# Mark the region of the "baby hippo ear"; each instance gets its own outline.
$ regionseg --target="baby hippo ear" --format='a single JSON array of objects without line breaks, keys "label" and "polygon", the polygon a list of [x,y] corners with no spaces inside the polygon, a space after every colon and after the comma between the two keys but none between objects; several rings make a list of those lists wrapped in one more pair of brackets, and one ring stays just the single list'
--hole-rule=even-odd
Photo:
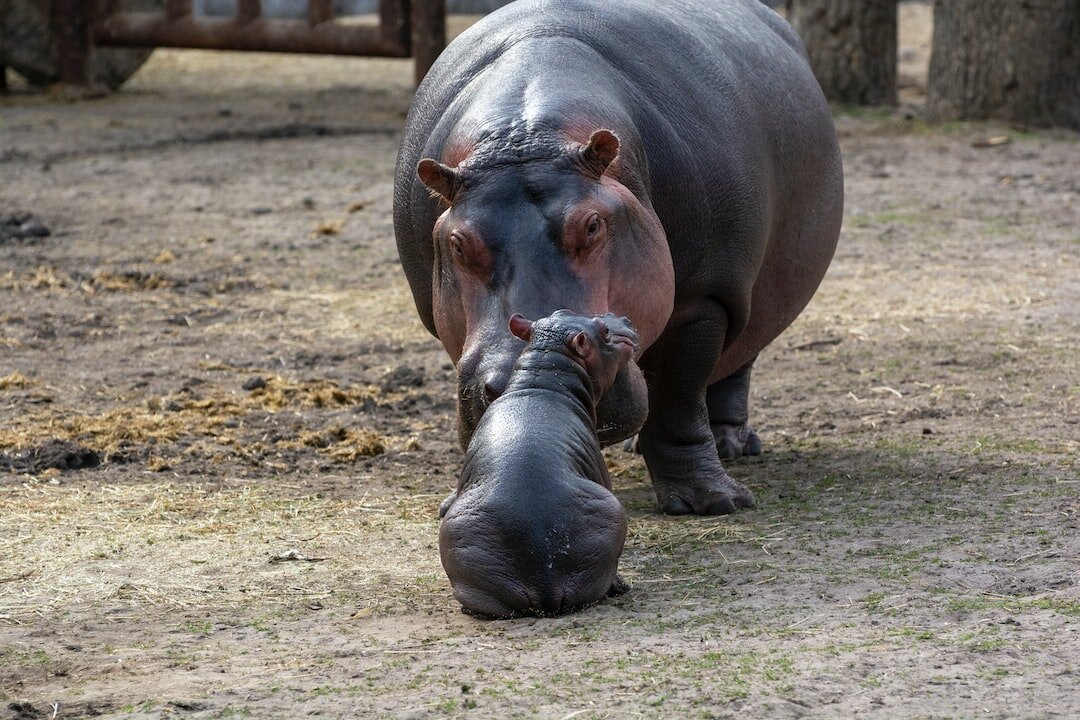
[{"label": "baby hippo ear", "polygon": [[532,337],[533,327],[533,323],[519,314],[514,314],[509,321],[509,329],[514,336],[528,343]]},{"label": "baby hippo ear", "polygon": [[599,179],[613,160],[617,157],[620,145],[618,137],[610,131],[605,129],[600,129],[593,132],[587,145],[582,148],[580,157],[586,168]]},{"label": "baby hippo ear", "polygon": [[568,344],[571,350],[583,361],[588,359],[592,354],[594,350],[594,343],[591,337],[586,332],[579,332],[571,338]]},{"label": "baby hippo ear", "polygon": [[417,174],[425,186],[448,203],[452,202],[458,183],[458,174],[456,170],[433,159],[425,158],[420,161],[417,167]]}]

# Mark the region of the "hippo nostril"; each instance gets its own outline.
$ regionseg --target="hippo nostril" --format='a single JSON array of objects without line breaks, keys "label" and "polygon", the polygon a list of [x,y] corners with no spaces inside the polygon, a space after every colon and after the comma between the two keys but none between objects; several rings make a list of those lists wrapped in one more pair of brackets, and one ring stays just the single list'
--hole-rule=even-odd
[{"label": "hippo nostril", "polygon": [[539,602],[534,604],[535,608],[545,615],[559,615],[567,608],[564,608],[565,594],[557,590],[540,594]]},{"label": "hippo nostril", "polygon": [[502,395],[505,390],[508,377],[498,373],[490,373],[486,375],[483,387],[485,399],[489,404]]}]

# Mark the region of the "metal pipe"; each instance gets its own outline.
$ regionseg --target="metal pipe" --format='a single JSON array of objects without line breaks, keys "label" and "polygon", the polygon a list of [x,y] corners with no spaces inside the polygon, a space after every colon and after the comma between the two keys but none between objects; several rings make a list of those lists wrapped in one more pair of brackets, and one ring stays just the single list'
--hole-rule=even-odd
[{"label": "metal pipe", "polygon": [[63,83],[78,85],[86,85],[90,81],[88,67],[91,39],[90,34],[91,10],[83,0],[54,0],[51,4],[51,14],[50,21],[53,37],[55,38],[59,80]]},{"label": "metal pipe", "polygon": [[200,18],[195,21],[191,16],[168,22],[161,14],[124,12],[105,19],[96,27],[95,38],[99,44],[123,46],[193,48],[201,49],[384,56],[389,57],[409,57],[409,47],[389,41],[375,26],[350,26],[326,23],[312,27],[307,20],[249,20]]}]

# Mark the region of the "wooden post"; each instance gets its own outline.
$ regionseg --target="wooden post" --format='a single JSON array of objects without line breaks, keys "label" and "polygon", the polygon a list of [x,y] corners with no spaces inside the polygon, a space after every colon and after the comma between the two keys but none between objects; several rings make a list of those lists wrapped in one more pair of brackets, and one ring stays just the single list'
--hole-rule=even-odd
[{"label": "wooden post", "polygon": [[411,57],[410,0],[379,0],[379,31],[385,42],[390,45],[402,48],[404,57]]},{"label": "wooden post", "polygon": [[164,10],[167,19],[174,20],[189,16],[193,14],[193,5],[192,0],[165,0]]},{"label": "wooden post", "polygon": [[446,0],[411,0],[412,55],[415,59],[415,82],[418,86],[426,74],[446,45]]},{"label": "wooden post", "polygon": [[309,0],[308,5],[308,17],[309,23],[312,27],[332,20],[334,16],[333,0]]},{"label": "wooden post", "polygon": [[56,45],[59,82],[76,85],[87,85],[90,81],[88,68],[91,45],[90,34],[92,4],[81,0],[53,0],[51,7],[51,23]]},{"label": "wooden post", "polygon": [[262,13],[261,0],[237,0],[236,13],[236,20],[239,22],[248,22],[258,19]]}]

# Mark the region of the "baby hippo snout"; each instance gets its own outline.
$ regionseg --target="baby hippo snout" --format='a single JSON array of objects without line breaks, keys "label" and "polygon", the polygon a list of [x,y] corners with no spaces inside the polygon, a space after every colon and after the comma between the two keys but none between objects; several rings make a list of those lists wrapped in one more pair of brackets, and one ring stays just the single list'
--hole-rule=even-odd
[{"label": "baby hippo snout", "polygon": [[600,484],[590,483],[574,488],[561,498],[516,498],[481,487],[468,490],[457,498],[442,521],[439,540],[442,564],[452,584],[454,596],[467,612],[490,618],[556,615],[594,604],[622,585],[615,573],[626,535],[626,517],[617,499]]}]

